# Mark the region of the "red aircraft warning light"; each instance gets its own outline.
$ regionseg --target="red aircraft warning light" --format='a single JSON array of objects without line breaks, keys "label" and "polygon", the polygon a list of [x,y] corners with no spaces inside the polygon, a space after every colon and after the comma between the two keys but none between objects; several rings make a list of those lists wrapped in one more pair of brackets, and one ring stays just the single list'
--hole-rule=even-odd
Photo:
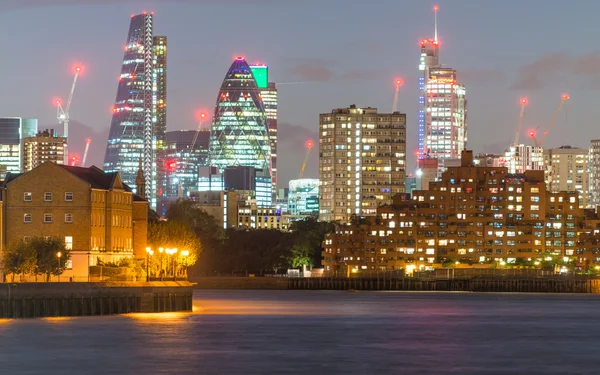
[{"label": "red aircraft warning light", "polygon": [[526,97],[522,97],[520,100],[521,105],[527,105],[528,103],[528,99]]},{"label": "red aircraft warning light", "polygon": [[399,87],[403,85],[404,81],[400,78],[399,78],[397,79],[396,80],[396,85]]},{"label": "red aircraft warning light", "polygon": [[570,97],[568,94],[563,94],[562,97],[563,100],[567,100],[571,98]]},{"label": "red aircraft warning light", "polygon": [[311,141],[307,141],[306,145],[307,147],[308,148],[312,148],[313,146],[313,142]]},{"label": "red aircraft warning light", "polygon": [[177,163],[174,161],[168,161],[167,164],[167,169],[170,171],[175,171],[177,166]]}]

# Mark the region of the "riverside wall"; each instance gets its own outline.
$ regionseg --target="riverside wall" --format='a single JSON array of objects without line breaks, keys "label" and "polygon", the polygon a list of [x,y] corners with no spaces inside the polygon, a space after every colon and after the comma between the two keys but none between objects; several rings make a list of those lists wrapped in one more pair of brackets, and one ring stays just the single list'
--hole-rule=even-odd
[{"label": "riverside wall", "polygon": [[353,290],[376,291],[390,290],[401,291],[451,291],[474,292],[559,293],[579,293],[600,294],[600,279],[568,277],[497,277],[437,279],[431,279],[408,277],[386,278],[382,277],[344,278],[327,277],[311,278],[282,278],[260,277],[198,277],[193,279],[195,289],[229,289],[238,290],[242,289],[285,290]]},{"label": "riverside wall", "polygon": [[73,316],[92,316],[131,313],[149,313],[187,311],[192,311],[193,284],[186,282],[151,282],[149,283],[6,283],[0,284],[0,318],[27,318]]}]

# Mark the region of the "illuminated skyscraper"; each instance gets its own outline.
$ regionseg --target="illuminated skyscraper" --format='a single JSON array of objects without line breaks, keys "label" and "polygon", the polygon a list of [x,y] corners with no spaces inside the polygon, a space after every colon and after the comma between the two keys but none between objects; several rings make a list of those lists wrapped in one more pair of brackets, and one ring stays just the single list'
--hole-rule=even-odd
[{"label": "illuminated skyscraper", "polygon": [[167,185],[167,167],[165,163],[165,158],[167,138],[166,132],[167,126],[167,36],[155,36],[153,39],[153,50],[154,52],[153,69],[153,144],[155,159],[153,166],[153,182],[150,201],[153,207],[155,207],[160,196],[165,192]]},{"label": "illuminated skyscraper", "polygon": [[130,186],[135,186],[135,180],[141,159],[147,190],[152,207],[156,207],[158,179],[162,174],[160,166],[156,167],[158,151],[164,149],[166,125],[166,37],[153,37],[153,14],[145,13],[132,17],[124,55],[105,156],[104,169],[108,172],[119,171],[123,181]]},{"label": "illuminated skyscraper", "polygon": [[269,82],[269,77],[268,66],[255,64],[250,67],[260,92],[264,107],[271,149],[271,156],[270,160],[272,181],[274,196],[276,196],[277,186],[277,132],[278,110],[278,94],[275,82]]},{"label": "illuminated skyscraper", "polygon": [[23,151],[24,139],[27,137],[34,137],[38,131],[38,119],[10,118],[0,118],[0,179],[3,180],[8,172],[15,173],[20,173],[23,171],[24,163]]},{"label": "illuminated skyscraper", "polygon": [[456,73],[454,69],[443,67],[439,62],[439,42],[437,34],[437,7],[433,7],[436,15],[434,38],[421,40],[421,53],[419,67],[420,72],[418,85],[419,89],[418,136],[418,152],[420,158],[428,157],[438,159],[442,167],[446,159],[460,158],[461,152],[466,147],[467,137],[467,104],[465,87],[457,83]]},{"label": "illuminated skyscraper", "polygon": [[218,167],[221,171],[230,166],[247,166],[263,170],[270,175],[271,171],[271,149],[264,107],[260,91],[249,66],[243,57],[237,57],[231,66],[226,75],[218,95],[211,131],[210,144],[210,165]]}]

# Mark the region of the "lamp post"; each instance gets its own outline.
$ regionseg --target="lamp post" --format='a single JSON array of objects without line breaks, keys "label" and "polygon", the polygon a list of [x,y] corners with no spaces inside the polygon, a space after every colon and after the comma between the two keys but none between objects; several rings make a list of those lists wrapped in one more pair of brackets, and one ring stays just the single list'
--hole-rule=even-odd
[{"label": "lamp post", "polygon": [[58,268],[57,273],[58,271],[58,282],[60,282],[60,275],[61,261],[62,253],[60,252],[57,253]]},{"label": "lamp post", "polygon": [[182,250],[180,254],[185,259],[184,263],[185,271],[185,276],[187,280],[187,259],[186,259],[189,255],[189,251],[187,250]]},{"label": "lamp post", "polygon": [[159,248],[160,258],[160,273],[161,281],[163,281],[163,254],[164,250],[161,246],[161,248]]},{"label": "lamp post", "polygon": [[149,256],[154,254],[151,248],[147,246],[146,251],[146,282],[149,282]]}]

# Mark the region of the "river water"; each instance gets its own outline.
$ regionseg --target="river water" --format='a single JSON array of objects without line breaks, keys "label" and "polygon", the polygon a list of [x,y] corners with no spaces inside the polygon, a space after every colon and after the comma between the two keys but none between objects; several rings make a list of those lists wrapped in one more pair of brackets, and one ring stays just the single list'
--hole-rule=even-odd
[{"label": "river water", "polygon": [[197,291],[194,295],[194,313],[143,314],[103,317],[0,321],[0,374],[91,374],[95,375],[120,374],[368,374],[600,374],[600,296],[570,295],[308,291]]}]

